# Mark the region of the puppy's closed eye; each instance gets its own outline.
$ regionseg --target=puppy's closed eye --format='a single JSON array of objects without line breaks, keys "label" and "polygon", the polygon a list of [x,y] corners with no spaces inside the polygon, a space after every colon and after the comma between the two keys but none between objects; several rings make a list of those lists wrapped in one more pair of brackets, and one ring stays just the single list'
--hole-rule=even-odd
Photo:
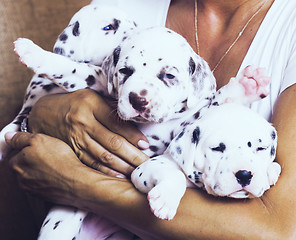
[{"label": "puppy's closed eye", "polygon": [[223,153],[226,149],[226,147],[224,143],[220,143],[219,146],[211,148],[212,151],[218,152],[222,152]]},{"label": "puppy's closed eye", "polygon": [[258,151],[263,151],[267,149],[269,147],[259,147],[255,150]]}]

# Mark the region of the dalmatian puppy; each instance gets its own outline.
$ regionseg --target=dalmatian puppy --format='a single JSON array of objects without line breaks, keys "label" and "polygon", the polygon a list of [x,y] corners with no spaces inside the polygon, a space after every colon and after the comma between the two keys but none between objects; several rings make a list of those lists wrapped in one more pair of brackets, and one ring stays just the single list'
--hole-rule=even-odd
[{"label": "dalmatian puppy", "polygon": [[163,155],[152,158],[138,167],[132,174],[132,182],[141,192],[148,193],[148,200],[152,211],[158,218],[170,220],[175,216],[180,201],[186,190],[187,185],[203,188],[210,194],[216,196],[238,198],[247,198],[260,197],[267,190],[276,183],[281,171],[280,165],[274,161],[276,152],[277,138],[275,129],[264,119],[256,113],[244,106],[234,103],[226,103],[221,105],[212,105],[208,108],[202,110],[198,119],[188,124],[178,136],[174,138]]},{"label": "dalmatian puppy", "polygon": [[[60,35],[55,44],[54,49],[54,53],[68,58],[73,61],[87,63],[96,66],[100,66],[105,58],[110,55],[118,44],[132,31],[136,28],[136,23],[129,18],[126,13],[116,8],[108,6],[95,4],[91,4],[84,7],[73,16],[68,25]],[[22,109],[15,119],[0,132],[0,160],[8,153],[9,149],[5,142],[4,137],[5,133],[11,131],[19,131],[22,124],[31,110],[33,105],[43,96],[50,94],[59,93],[69,91],[74,91],[80,88],[91,87],[94,81],[92,77],[86,78],[83,86],[75,86],[75,74],[73,74],[73,82],[66,83],[62,86],[55,84],[56,80],[63,76],[56,74],[51,80],[40,74],[36,74],[32,79],[27,89]]]},{"label": "dalmatian puppy", "polygon": [[[65,50],[55,50],[56,54],[43,50],[28,39],[18,39],[15,44],[15,50],[19,55],[22,62],[35,71],[38,77],[52,82],[53,89],[62,89],[69,92],[84,88],[90,88],[106,96],[110,96],[118,102],[117,111],[121,119],[135,121],[149,140],[150,148],[144,151],[150,156],[162,154],[172,140],[177,137],[179,133],[197,119],[201,113],[200,109],[205,109],[228,102],[248,103],[261,98],[268,94],[265,88],[268,84],[268,80],[260,69],[254,69],[248,66],[238,77],[231,80],[229,84],[216,92],[215,80],[206,62],[195,54],[184,38],[170,30],[165,28],[154,28],[142,30],[137,30],[130,27],[131,33],[122,36],[121,41],[102,62],[94,63],[88,57],[84,62],[80,57],[75,58],[74,53],[78,52],[74,46],[67,48],[63,45]],[[55,236],[66,236],[65,229],[71,228],[69,237],[79,239],[83,226],[82,222],[87,218],[88,213],[82,211],[70,210],[70,216],[61,209],[54,209],[45,221],[41,232],[40,239],[53,239],[47,236],[54,236],[45,229],[55,230]],[[76,20],[72,26],[72,38],[79,31],[81,41],[88,40],[87,36],[82,36],[82,25],[75,23],[82,20]],[[65,30],[59,39],[67,46],[67,38],[63,34],[68,35]],[[37,88],[40,84],[32,81],[29,90],[33,86]],[[72,60],[65,49],[71,49],[69,53],[74,55]],[[107,29],[111,28],[112,34],[116,34],[120,30],[115,31],[108,25]],[[134,178],[134,184],[143,180]],[[85,44],[85,46],[92,46],[92,44]],[[111,35],[106,33],[103,37]],[[131,21],[133,28],[136,26]],[[48,94],[52,93],[51,89]]]}]

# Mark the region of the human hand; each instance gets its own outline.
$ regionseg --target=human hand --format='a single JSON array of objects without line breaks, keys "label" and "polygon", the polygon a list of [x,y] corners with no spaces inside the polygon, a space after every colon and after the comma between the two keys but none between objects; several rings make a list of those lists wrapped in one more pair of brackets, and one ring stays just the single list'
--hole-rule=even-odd
[{"label": "human hand", "polygon": [[76,154],[82,162],[91,167],[111,176],[123,177],[130,175],[134,168],[149,158],[139,150],[136,146],[147,148],[147,140],[140,131],[131,124],[123,121],[119,119],[112,108],[97,94],[91,90],[84,89],[68,94],[50,95],[43,98],[37,102],[29,116],[29,128],[34,133],[43,133],[63,140],[73,148]]},{"label": "human hand", "polygon": [[95,171],[84,165],[77,157],[71,148],[65,143],[58,139],[41,134],[21,133],[10,133],[5,134],[6,141],[11,148],[17,150],[18,152],[10,158],[9,162],[14,171],[17,173],[17,177],[20,185],[23,189],[36,194],[48,200],[53,201],[69,205],[73,199],[78,198],[79,193],[76,193],[75,187],[80,180],[80,172],[87,168],[87,170]]}]

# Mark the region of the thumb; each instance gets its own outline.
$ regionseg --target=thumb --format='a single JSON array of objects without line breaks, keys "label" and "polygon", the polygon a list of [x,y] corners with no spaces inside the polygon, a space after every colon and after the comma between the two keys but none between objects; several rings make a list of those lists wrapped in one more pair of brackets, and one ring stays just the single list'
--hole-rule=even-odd
[{"label": "thumb", "polygon": [[30,140],[32,136],[32,134],[27,132],[9,132],[5,134],[5,140],[8,145],[13,148],[19,150],[24,148],[25,147],[30,145]]}]

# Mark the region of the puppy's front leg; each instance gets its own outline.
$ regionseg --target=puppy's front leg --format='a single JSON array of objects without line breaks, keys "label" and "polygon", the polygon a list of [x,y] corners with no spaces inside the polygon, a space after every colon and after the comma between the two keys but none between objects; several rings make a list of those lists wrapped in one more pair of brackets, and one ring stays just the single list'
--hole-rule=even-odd
[{"label": "puppy's front leg", "polygon": [[171,160],[169,154],[165,155],[161,155],[157,157],[151,159],[140,165],[138,168],[133,171],[131,178],[133,183],[138,190],[144,193],[148,193],[148,200],[152,211],[157,218],[171,220],[175,215],[181,199],[185,193],[186,187],[186,179],[183,173],[175,163]]},{"label": "puppy's front leg", "polygon": [[50,52],[44,50],[32,42],[30,39],[20,38],[15,41],[15,52],[19,55],[20,61],[28,67],[32,69],[37,74],[45,76],[68,92],[72,92],[80,89],[89,88],[94,89],[99,92],[103,94],[107,94],[107,79],[102,71],[101,67],[84,63],[76,62],[67,57]]}]

